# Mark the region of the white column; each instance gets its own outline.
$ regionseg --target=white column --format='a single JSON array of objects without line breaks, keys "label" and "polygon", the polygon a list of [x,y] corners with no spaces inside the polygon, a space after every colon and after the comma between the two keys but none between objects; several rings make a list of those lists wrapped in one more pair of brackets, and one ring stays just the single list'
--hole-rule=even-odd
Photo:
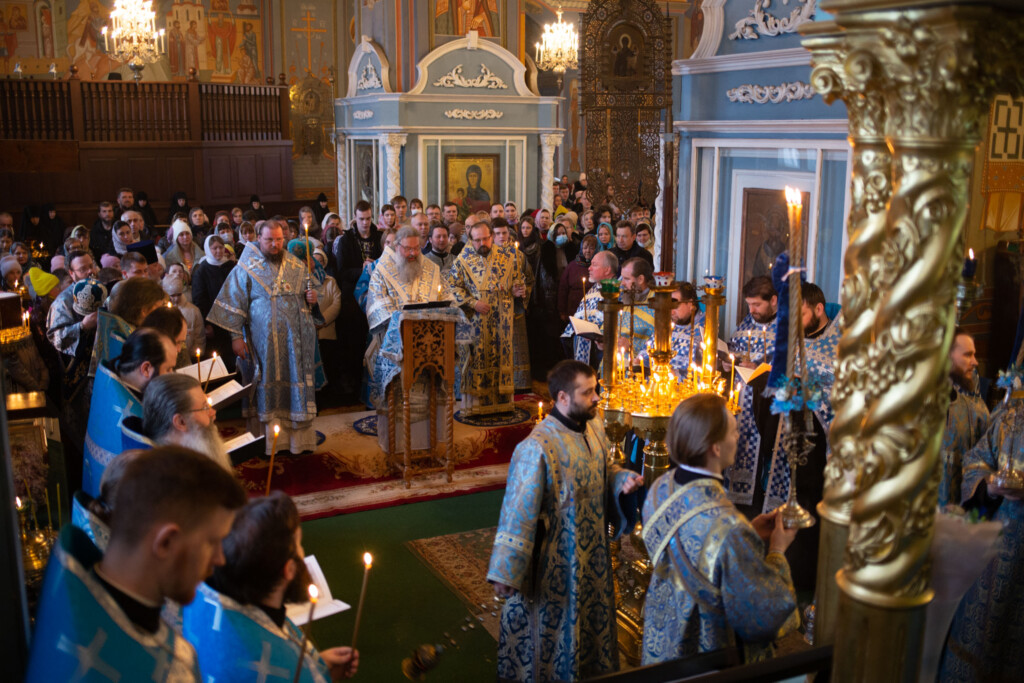
[{"label": "white column", "polygon": [[384,147],[386,158],[386,165],[385,174],[386,182],[384,202],[389,201],[391,197],[401,194],[400,153],[408,138],[408,134],[394,133],[383,133],[380,137],[381,143]]},{"label": "white column", "polygon": [[554,156],[555,148],[561,145],[564,137],[562,133],[548,133],[540,136],[542,146],[541,169],[541,179],[540,208],[545,208],[553,211],[553,191],[552,187],[554,180]]},{"label": "white column", "polygon": [[661,270],[659,266],[661,257],[663,240],[666,239],[666,231],[663,227],[671,230],[670,221],[665,220],[664,215],[668,168],[666,162],[666,148],[671,142],[671,134],[662,134],[659,138],[659,193],[653,209],[653,223],[652,228],[655,238],[655,247],[653,255],[657,270]]},{"label": "white column", "polygon": [[337,181],[337,210],[339,215],[342,219],[342,225],[346,225],[350,217],[348,196],[349,190],[347,168],[348,164],[347,145],[347,139],[345,135],[336,131],[335,135],[336,149]]}]

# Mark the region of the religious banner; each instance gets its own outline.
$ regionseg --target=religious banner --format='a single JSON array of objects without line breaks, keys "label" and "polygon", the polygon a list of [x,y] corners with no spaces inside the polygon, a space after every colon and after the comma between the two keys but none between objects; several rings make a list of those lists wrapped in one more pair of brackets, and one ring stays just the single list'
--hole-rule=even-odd
[{"label": "religious banner", "polygon": [[1019,231],[1024,229],[1024,212],[1021,205],[1024,192],[1024,98],[1014,99],[1006,95],[996,97],[991,107],[986,145],[986,154],[982,184],[982,192],[985,197],[983,227],[997,231]]},{"label": "religious banner", "polygon": [[[307,0],[301,3],[284,3],[281,8],[282,16],[282,40],[285,47],[285,64],[286,82],[290,87],[291,117],[295,186],[307,192],[324,191],[330,193],[335,181],[333,160],[336,155],[330,137],[334,127],[334,82],[337,71],[335,48],[337,42],[335,4],[327,0]],[[329,160],[333,163],[319,163]]]}]

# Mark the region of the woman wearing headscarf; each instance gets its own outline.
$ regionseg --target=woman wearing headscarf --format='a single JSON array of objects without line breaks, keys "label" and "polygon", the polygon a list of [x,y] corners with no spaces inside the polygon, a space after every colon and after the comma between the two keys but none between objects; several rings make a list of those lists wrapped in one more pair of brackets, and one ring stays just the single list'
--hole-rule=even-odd
[{"label": "woman wearing headscarf", "polygon": [[[204,245],[205,257],[194,269],[192,279],[192,302],[199,310],[205,322],[221,288],[236,264],[227,252],[223,239],[216,235],[211,235],[206,238]],[[207,347],[218,352],[231,370],[234,363],[235,355],[231,348],[230,333],[219,327],[207,324],[205,328]]]},{"label": "woman wearing headscarf", "polygon": [[180,263],[190,272],[205,254],[193,240],[193,233],[187,222],[179,219],[172,226],[172,244],[163,256],[167,267],[174,263]]},{"label": "woman wearing headscarf", "polygon": [[315,203],[312,207],[317,224],[323,224],[324,219],[330,212],[328,205],[328,199],[325,193],[321,192],[318,196]]},{"label": "woman wearing headscarf", "polygon": [[39,237],[34,238],[43,241],[48,258],[54,256],[62,244],[67,227],[57,213],[54,203],[47,203],[42,208],[40,216]]},{"label": "woman wearing headscarf", "polygon": [[114,222],[111,232],[112,240],[112,251],[107,253],[115,255],[119,258],[126,254],[129,246],[135,242],[134,236],[130,224],[120,220]]},{"label": "woman wearing headscarf", "polygon": [[185,192],[179,191],[174,194],[171,199],[168,217],[166,222],[169,226],[174,223],[176,214],[180,213],[184,214],[187,220],[191,209]]},{"label": "woman wearing headscarf", "polygon": [[250,210],[254,213],[257,220],[266,220],[267,218],[265,207],[262,204],[258,195],[254,194],[250,198]]},{"label": "woman wearing headscarf", "polygon": [[598,226],[596,234],[598,242],[598,251],[610,250],[615,245],[613,232],[610,224],[606,222],[603,222]]},{"label": "woman wearing headscarf", "polygon": [[565,323],[575,313],[586,291],[590,262],[597,250],[597,238],[593,235],[588,235],[583,238],[580,250],[575,259],[567,265],[561,276],[558,293],[558,307],[561,320]]},{"label": "woman wearing headscarf", "polygon": [[10,292],[16,292],[21,283],[24,270],[18,261],[13,255],[7,255],[0,258],[0,275],[2,275],[2,281],[0,285],[3,291]]},{"label": "woman wearing headscarf", "polygon": [[145,226],[149,230],[151,234],[157,224],[157,220],[155,212],[152,207],[149,200],[148,195],[145,191],[139,191],[135,193],[135,209],[142,215]]},{"label": "woman wearing headscarf", "polygon": [[553,242],[540,239],[540,234],[532,217],[524,216],[520,222],[519,231],[520,247],[535,273],[535,285],[531,295],[531,303],[527,310],[527,334],[529,343],[531,373],[535,379],[545,379],[549,370],[560,357],[558,338],[562,332],[558,314],[557,298],[558,294],[557,250]]}]

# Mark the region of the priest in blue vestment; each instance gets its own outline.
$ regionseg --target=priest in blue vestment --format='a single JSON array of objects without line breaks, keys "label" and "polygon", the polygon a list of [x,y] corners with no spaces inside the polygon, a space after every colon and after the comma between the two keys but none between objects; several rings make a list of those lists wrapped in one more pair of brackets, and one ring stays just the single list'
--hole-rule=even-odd
[{"label": "priest in blue vestment", "polygon": [[991,476],[1002,469],[1011,468],[1019,472],[1024,471],[1024,399],[1010,398],[1007,408],[997,412],[982,439],[963,458],[962,505],[968,509],[978,509],[985,516],[1002,522],[1003,529],[996,546],[996,555],[963,598],[954,617],[940,665],[938,680],[943,682],[1020,681],[1022,674],[1022,651],[1024,647],[1024,502],[1024,492],[1018,489],[1003,488],[990,481]]},{"label": "priest in blue vestment", "polygon": [[85,493],[93,497],[98,496],[104,469],[122,450],[122,439],[119,425],[124,418],[131,416],[142,417],[142,393],[153,378],[173,371],[177,357],[177,348],[173,340],[152,328],[139,328],[128,337],[117,358],[99,363],[93,388],[86,435],[82,488]]},{"label": "priest in blue vestment", "polygon": [[949,505],[960,505],[963,479],[963,458],[985,434],[989,420],[989,410],[978,389],[976,371],[978,364],[973,336],[959,327],[955,331],[950,351],[950,376],[952,388],[940,454],[942,472],[938,494],[938,505],[942,507]]},{"label": "priest in blue vestment", "polygon": [[643,481],[638,475],[608,463],[609,443],[597,415],[596,375],[590,366],[575,360],[563,360],[553,368],[547,381],[556,406],[515,449],[487,576],[498,596],[506,599],[501,615],[498,655],[498,678],[503,681],[574,681],[618,670],[613,584],[607,529],[618,510],[618,494],[632,493]]},{"label": "priest in blue vestment", "polygon": [[161,609],[168,599],[186,605],[194,599],[196,587],[223,559],[220,543],[230,530],[236,510],[245,503],[246,493],[230,474],[202,455],[186,449],[170,447],[150,450],[128,463],[115,493],[108,546],[102,553],[82,530],[69,524],[63,530],[48,564],[25,680],[34,683],[61,681],[200,681],[200,673],[194,648],[161,618]]},{"label": "priest in blue vestment", "polygon": [[316,329],[309,306],[317,302],[316,289],[307,289],[307,265],[285,250],[284,221],[268,220],[261,228],[257,242],[248,242],[239,259],[238,266],[231,271],[221,289],[207,319],[209,323],[223,328],[230,333],[235,354],[250,363],[253,370],[250,378],[255,388],[255,401],[243,406],[243,415],[250,420],[249,431],[255,435],[265,434],[268,456],[274,442],[273,426],[279,424],[281,444],[295,455],[312,450],[317,446],[313,421],[317,412],[314,392],[325,384],[317,353]]},{"label": "priest in blue vestment", "polygon": [[[246,683],[257,680],[267,683],[289,683],[296,680],[306,683],[322,683],[352,677],[358,667],[358,653],[347,647],[338,647],[319,652],[286,615],[285,603],[308,603],[307,588],[312,582],[303,560],[302,535],[297,508],[287,495],[275,490],[270,496],[253,500],[240,511],[224,544],[225,561],[199,589],[199,597],[184,610],[183,633],[196,647],[204,679],[222,683]],[[301,657],[300,678],[294,678]]]},{"label": "priest in blue vestment", "polygon": [[736,421],[719,395],[698,394],[682,402],[674,411],[667,430],[667,444],[674,469],[656,479],[643,506],[643,538],[653,569],[644,608],[643,664],[651,664],[730,647],[740,647],[745,661],[754,661],[769,655],[772,642],[797,624],[796,598],[785,553],[798,531],[785,529],[777,512],[761,515],[749,522],[729,500],[722,485],[722,470],[730,465],[735,456],[738,438]]}]

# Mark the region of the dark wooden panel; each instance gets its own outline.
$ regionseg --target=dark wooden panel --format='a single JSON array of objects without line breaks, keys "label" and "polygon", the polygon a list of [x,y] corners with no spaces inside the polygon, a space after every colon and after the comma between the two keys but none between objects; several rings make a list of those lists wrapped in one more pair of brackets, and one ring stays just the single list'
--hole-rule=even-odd
[{"label": "dark wooden panel", "polygon": [[233,198],[236,181],[231,158],[226,155],[215,155],[207,158],[205,166],[206,176],[207,197],[212,201],[223,201]]},{"label": "dark wooden panel", "polygon": [[0,157],[3,161],[5,171],[24,173],[63,172],[75,172],[79,170],[79,146],[77,141],[11,140],[0,140]]},{"label": "dark wooden panel", "polygon": [[265,154],[260,156],[260,184],[262,195],[266,195],[268,198],[281,199],[284,191],[283,182],[283,174],[281,169],[282,161],[281,154]]},{"label": "dark wooden panel", "polygon": [[251,194],[258,194],[258,179],[257,156],[250,154],[240,154],[234,157],[233,161],[235,181],[239,189],[252,188]]}]

